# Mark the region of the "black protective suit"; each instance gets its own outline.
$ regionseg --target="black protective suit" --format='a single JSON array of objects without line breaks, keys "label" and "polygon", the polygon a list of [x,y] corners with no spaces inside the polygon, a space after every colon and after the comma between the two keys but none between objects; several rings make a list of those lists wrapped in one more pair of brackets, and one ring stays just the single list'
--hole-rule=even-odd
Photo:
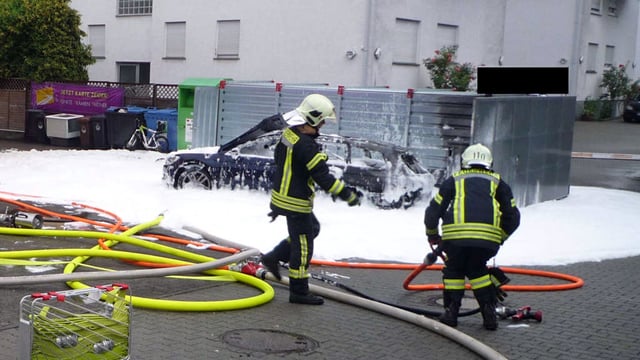
[{"label": "black protective suit", "polygon": [[309,274],[308,269],[313,253],[313,244],[320,231],[320,225],[313,212],[313,205],[316,184],[324,190],[346,201],[351,205],[359,204],[359,196],[353,189],[346,187],[343,181],[337,179],[330,173],[326,162],[327,156],[316,142],[313,136],[301,133],[295,126],[285,129],[274,153],[276,169],[274,176],[270,207],[272,216],[279,215],[286,216],[289,237],[281,241],[273,250],[262,257],[263,264],[273,273],[279,261],[289,263],[290,301],[295,302],[317,304],[309,294],[308,285]]},{"label": "black protective suit", "polygon": [[443,182],[438,192],[427,207],[424,220],[427,236],[439,236],[438,224],[442,218],[441,248],[446,254],[447,258],[443,272],[445,314],[441,317],[441,321],[452,326],[457,325],[457,316],[465,289],[465,276],[469,279],[470,285],[481,308],[487,329],[495,329],[497,325],[494,314],[496,302],[496,289],[486,265],[487,261],[498,253],[500,245],[518,228],[520,221],[520,213],[517,207],[510,188],[496,172],[479,167],[473,167],[456,172]]}]

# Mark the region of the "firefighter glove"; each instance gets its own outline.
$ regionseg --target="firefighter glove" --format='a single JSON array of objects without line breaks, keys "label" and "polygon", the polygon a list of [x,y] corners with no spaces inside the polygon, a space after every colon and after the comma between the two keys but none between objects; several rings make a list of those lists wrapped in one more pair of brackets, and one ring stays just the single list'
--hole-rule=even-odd
[{"label": "firefighter glove", "polygon": [[356,189],[357,188],[351,187],[345,187],[339,194],[340,198],[347,202],[349,206],[359,206],[361,203],[361,198],[364,194]]},{"label": "firefighter glove", "polygon": [[347,201],[349,206],[358,206],[362,203],[361,202],[362,193],[358,191],[355,189],[352,190],[352,194],[350,197]]},{"label": "firefighter glove", "polygon": [[433,235],[428,235],[428,241],[430,245],[434,246],[438,246],[441,244],[442,240],[441,236],[437,234]]},{"label": "firefighter glove", "polygon": [[505,291],[500,288],[496,288],[496,297],[499,302],[503,302],[508,295]]}]

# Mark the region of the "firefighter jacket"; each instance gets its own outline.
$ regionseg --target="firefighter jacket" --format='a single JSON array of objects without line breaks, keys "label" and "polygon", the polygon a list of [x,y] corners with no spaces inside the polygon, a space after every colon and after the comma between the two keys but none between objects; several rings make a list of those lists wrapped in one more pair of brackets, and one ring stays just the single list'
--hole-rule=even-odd
[{"label": "firefighter jacket", "polygon": [[498,173],[480,168],[472,168],[458,171],[444,181],[441,185],[438,192],[431,201],[425,212],[424,222],[426,227],[427,236],[439,234],[438,230],[439,220],[442,219],[442,243],[451,242],[463,246],[470,246],[496,249],[518,228],[520,221],[520,213],[513,197],[511,188],[503,181]]},{"label": "firefighter jacket", "polygon": [[302,133],[295,127],[291,127],[284,130],[281,138],[274,151],[274,157],[276,169],[273,176],[273,187],[271,193],[271,200],[270,207],[276,215],[292,215],[298,213],[311,213],[313,209],[313,202],[315,194],[315,183],[324,190],[345,200],[353,196],[352,192],[345,186],[344,182],[335,178],[329,171],[327,163],[327,155],[321,151],[320,145],[316,143],[314,137]]}]

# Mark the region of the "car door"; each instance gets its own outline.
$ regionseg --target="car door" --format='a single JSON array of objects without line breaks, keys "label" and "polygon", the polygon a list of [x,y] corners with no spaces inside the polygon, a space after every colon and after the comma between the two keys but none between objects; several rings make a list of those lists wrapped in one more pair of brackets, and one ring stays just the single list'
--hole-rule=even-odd
[{"label": "car door", "polygon": [[228,165],[228,172],[231,177],[230,182],[233,186],[241,185],[253,189],[269,190],[272,186],[272,177],[274,170],[274,163],[273,156],[275,147],[280,137],[279,133],[261,136],[254,140],[244,143],[229,151],[229,157],[233,159]]}]

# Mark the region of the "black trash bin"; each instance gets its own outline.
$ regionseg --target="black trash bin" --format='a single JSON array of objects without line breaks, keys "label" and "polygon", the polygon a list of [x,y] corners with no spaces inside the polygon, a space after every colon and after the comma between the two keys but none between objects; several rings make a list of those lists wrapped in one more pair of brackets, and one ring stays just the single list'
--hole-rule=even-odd
[{"label": "black trash bin", "polygon": [[90,130],[91,136],[93,143],[93,148],[98,149],[107,149],[110,147],[107,136],[106,121],[105,115],[95,115],[90,118]]},{"label": "black trash bin", "polygon": [[91,132],[90,119],[89,117],[83,117],[79,120],[80,124],[80,147],[83,149],[89,149],[93,148],[93,141]]},{"label": "black trash bin", "polygon": [[111,148],[124,148],[137,126],[139,120],[145,123],[144,115],[147,109],[138,107],[125,107],[123,108],[112,108],[105,112],[107,133],[108,133],[107,137]]},{"label": "black trash bin", "polygon": [[30,141],[39,143],[48,144],[49,140],[46,133],[46,115],[44,111],[37,109],[30,109],[27,110],[24,136],[26,141]]}]

